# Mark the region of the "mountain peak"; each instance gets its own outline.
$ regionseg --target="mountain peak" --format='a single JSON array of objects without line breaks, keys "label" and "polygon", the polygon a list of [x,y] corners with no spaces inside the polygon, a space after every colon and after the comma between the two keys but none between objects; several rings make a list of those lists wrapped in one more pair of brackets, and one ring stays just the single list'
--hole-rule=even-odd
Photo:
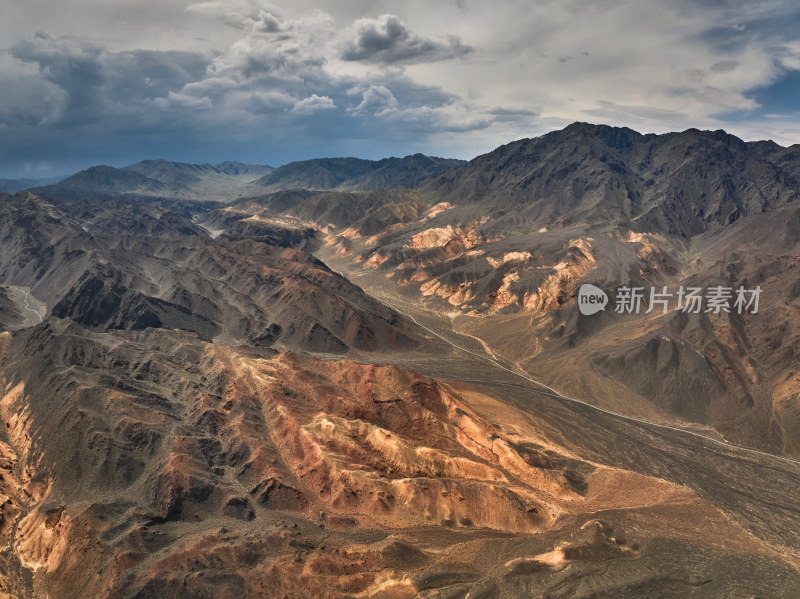
[{"label": "mountain peak", "polygon": [[638,132],[626,127],[618,127],[601,124],[594,124],[583,122],[575,122],[560,131],[552,132],[547,135],[562,136],[576,135],[592,136],[597,138],[610,147],[618,149],[630,149],[634,144],[643,140],[645,136]]},{"label": "mountain peak", "polygon": [[[544,224],[581,222],[625,224],[632,227],[650,226],[664,233],[690,236],[726,225],[744,215],[767,211],[791,201],[799,196],[796,181],[800,175],[800,161],[790,150],[746,143],[724,130],[706,131],[691,129],[678,133],[643,135],[629,128],[576,122],[561,130],[536,138],[516,141],[475,159],[459,170],[442,176],[427,187],[448,202],[484,204],[487,210],[513,209],[517,221]],[[760,182],[760,190],[751,185],[754,175]]]}]

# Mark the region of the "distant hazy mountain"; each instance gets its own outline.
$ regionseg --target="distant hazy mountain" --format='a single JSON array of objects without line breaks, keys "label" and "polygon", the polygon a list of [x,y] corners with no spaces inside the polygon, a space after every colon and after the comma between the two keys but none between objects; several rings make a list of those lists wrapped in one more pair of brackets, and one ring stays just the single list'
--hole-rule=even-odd
[{"label": "distant hazy mountain", "polygon": [[63,199],[89,199],[101,196],[172,197],[181,186],[172,185],[153,179],[133,170],[129,171],[108,166],[95,166],[75,174],[53,185],[33,189],[48,196]]},{"label": "distant hazy mountain", "polygon": [[38,180],[26,179],[12,179],[0,178],[0,192],[12,193],[39,185]]},{"label": "distant hazy mountain", "polygon": [[60,180],[63,177],[54,177],[56,178],[38,179],[29,179],[25,178],[19,179],[14,179],[0,178],[0,193],[12,193],[38,186],[53,184]]},{"label": "distant hazy mountain", "polygon": [[273,167],[266,165],[252,165],[234,161],[226,161],[216,165],[216,168],[225,173],[230,175],[243,176],[254,178],[266,175],[275,170]]},{"label": "distant hazy mountain", "polygon": [[375,161],[352,158],[326,158],[291,163],[278,168],[267,176],[261,178],[248,187],[252,194],[292,189],[332,190],[348,191],[414,187],[431,177],[463,165],[465,161],[425,156],[420,153],[402,158],[391,158]]},{"label": "distant hazy mountain", "polygon": [[266,166],[248,165],[236,162],[225,162],[215,166],[208,164],[192,164],[166,161],[162,159],[146,160],[123,168],[123,170],[136,172],[171,185],[179,185],[192,187],[222,180],[229,183],[231,176],[244,181],[250,181],[274,171],[272,167]]},{"label": "distant hazy mountain", "polygon": [[250,196],[259,196],[276,191],[300,189],[315,190],[369,190],[413,187],[432,177],[465,163],[459,160],[436,158],[417,154],[403,158],[391,158],[375,161],[347,158],[322,159],[291,163],[276,169],[269,166],[250,165],[237,162],[224,162],[217,165],[177,163],[161,159],[144,161],[122,168],[96,166],[80,172],[56,184],[34,188],[38,192],[57,199],[92,199],[98,197],[125,197],[131,199],[162,198],[190,200],[210,200],[227,201]]},{"label": "distant hazy mountain", "polygon": [[162,159],[144,161],[122,168],[103,166],[92,167],[55,184],[35,189],[47,196],[62,199],[91,199],[99,197],[125,197],[133,199],[160,198],[194,200],[229,200],[240,197],[243,186],[273,170],[270,166],[247,165],[242,163],[228,162],[216,166],[208,164],[199,165],[166,161]]}]

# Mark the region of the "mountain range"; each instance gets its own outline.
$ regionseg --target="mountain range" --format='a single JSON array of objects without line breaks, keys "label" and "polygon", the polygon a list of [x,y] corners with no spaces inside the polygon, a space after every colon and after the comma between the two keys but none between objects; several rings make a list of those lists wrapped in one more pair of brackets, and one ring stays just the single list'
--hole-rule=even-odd
[{"label": "mountain range", "polygon": [[13,193],[38,186],[44,186],[56,183],[64,177],[55,177],[57,178],[39,179],[32,179],[26,178],[16,179],[0,178],[0,193]]},{"label": "mountain range", "polygon": [[[271,168],[226,162],[215,166],[146,161],[125,168],[95,167],[51,185],[0,197],[0,597],[279,597],[316,598],[397,597],[793,597],[800,585],[800,371],[796,357],[800,327],[800,147],[743,141],[720,130],[643,135],[629,129],[577,123],[537,138],[518,140],[465,163],[419,155],[376,161],[330,158]],[[761,289],[758,311],[676,311],[679,288]],[[577,296],[586,283],[608,294],[607,309],[585,316]],[[621,309],[620,288],[642,288],[641,311]],[[670,295],[670,310],[653,303],[649,289]]]},{"label": "mountain range", "polygon": [[338,158],[320,159],[291,163],[281,167],[253,182],[248,189],[254,192],[265,192],[295,189],[352,191],[415,187],[430,177],[463,165],[466,161],[431,157],[420,153],[402,158],[389,158],[377,161],[364,160],[352,158]]},{"label": "mountain range", "polygon": [[[746,143],[724,132],[687,131],[668,135],[641,135],[630,130],[579,123],[540,138],[514,142],[426,183],[417,193],[428,200],[429,211],[379,232],[358,228],[330,233],[324,254],[364,286],[390,278],[398,291],[438,313],[449,312],[449,324],[480,338],[510,364],[559,389],[623,413],[711,426],[728,438],[763,449],[797,455],[797,368],[792,357],[799,333],[796,320],[785,316],[797,306],[799,284],[797,270],[799,219],[798,147],[783,148],[767,142]],[[591,283],[611,293],[624,286],[670,291],[675,308],[680,287],[763,288],[763,300],[759,314],[653,312],[638,314],[620,314],[610,309],[593,319],[581,318],[575,299],[580,285]],[[519,343],[507,344],[507,338],[523,324],[530,335]]]},{"label": "mountain range", "polygon": [[19,182],[8,183],[9,191],[30,188],[37,193],[53,198],[66,199],[112,198],[117,197],[142,200],[151,199],[179,199],[195,201],[225,201],[277,191],[299,189],[322,190],[368,190],[412,187],[431,177],[463,164],[464,161],[436,158],[418,154],[402,158],[390,158],[376,161],[353,158],[318,159],[287,164],[277,169],[267,166],[248,165],[237,162],[224,162],[217,165],[204,164],[200,165],[158,160],[147,160],[125,167],[95,166],[75,174],[51,185],[36,187]]}]

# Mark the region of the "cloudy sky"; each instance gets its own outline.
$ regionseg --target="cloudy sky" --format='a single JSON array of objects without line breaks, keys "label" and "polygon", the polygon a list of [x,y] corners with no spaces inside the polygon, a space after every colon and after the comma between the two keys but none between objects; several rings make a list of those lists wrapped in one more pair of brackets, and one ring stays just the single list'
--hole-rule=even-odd
[{"label": "cloudy sky", "polygon": [[539,135],[577,120],[628,126],[644,132],[724,128],[748,140],[770,138],[787,145],[800,142],[800,7],[795,0],[495,0],[491,2],[472,0],[296,0],[290,2],[255,0],[23,0],[0,0],[0,177],[43,177],[70,173],[93,164],[124,165],[146,158],[215,163],[228,159],[276,166],[293,160],[346,155],[373,158],[421,152],[468,159],[514,139]]}]

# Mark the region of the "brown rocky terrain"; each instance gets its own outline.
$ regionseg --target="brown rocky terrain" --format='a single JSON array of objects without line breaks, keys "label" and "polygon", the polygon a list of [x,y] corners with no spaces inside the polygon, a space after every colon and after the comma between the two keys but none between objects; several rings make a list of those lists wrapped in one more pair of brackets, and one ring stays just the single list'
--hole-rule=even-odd
[{"label": "brown rocky terrain", "polygon": [[[407,299],[438,316],[440,330],[453,330],[479,339],[494,356],[565,393],[618,412],[688,426],[712,427],[731,441],[797,457],[796,335],[793,331],[797,309],[797,206],[796,152],[772,144],[746,143],[725,133],[690,130],[680,134],[642,136],[630,130],[575,124],[560,132],[507,145],[433,181],[420,191],[431,211],[421,218],[388,229],[382,233],[329,230],[324,259],[391,303]],[[648,298],[639,314],[614,314],[614,292],[623,285],[661,290],[665,285],[674,296],[681,286],[762,288],[759,314],[662,314],[660,307],[646,315]],[[590,318],[579,315],[575,298],[583,283],[593,283],[613,296],[607,311]]]},{"label": "brown rocky terrain", "polygon": [[276,342],[285,347],[302,347],[318,351],[340,353],[351,347],[367,351],[413,347],[423,342],[413,337],[408,323],[331,271],[308,254],[292,248],[228,236],[214,240],[204,230],[182,215],[163,208],[127,205],[110,213],[101,207],[93,215],[83,214],[81,220],[70,218],[54,205],[26,192],[6,199],[0,236],[4,251],[0,260],[0,275],[6,282],[29,287],[34,297],[47,305],[54,316],[71,319],[94,330],[141,329],[152,327],[177,328],[194,331],[204,339],[222,339],[266,346]]},{"label": "brown rocky terrain", "polygon": [[[690,131],[662,136],[578,124],[538,139],[512,143],[413,189],[269,190],[222,205],[142,194],[137,175],[168,186],[190,183],[196,169],[154,160],[111,180],[114,193],[12,194],[0,198],[0,597],[520,598],[525,597],[794,597],[800,585],[800,463],[796,351],[798,225],[796,151],[767,143],[747,144],[722,132]],[[621,286],[761,286],[759,313],[615,313],[614,288]],[[591,317],[579,314],[575,297],[582,283],[593,283],[613,296],[606,310]]]},{"label": "brown rocky terrain", "polygon": [[11,290],[0,286],[0,327],[6,330],[20,323],[22,316],[21,310],[11,296]]},{"label": "brown rocky terrain", "polygon": [[536,590],[564,597],[599,589],[608,594],[645,592],[671,596],[717,596],[742,587],[781,597],[800,582],[794,555],[758,538],[734,518],[682,485],[585,459],[547,436],[547,425],[466,386],[455,386],[396,367],[383,367],[206,343],[192,333],[166,330],[91,332],[68,320],[50,318],[41,325],[2,339],[0,418],[4,425],[4,538],[3,585],[16,596],[119,597],[291,596],[296,597],[412,597],[438,589],[452,596],[519,597]]}]

